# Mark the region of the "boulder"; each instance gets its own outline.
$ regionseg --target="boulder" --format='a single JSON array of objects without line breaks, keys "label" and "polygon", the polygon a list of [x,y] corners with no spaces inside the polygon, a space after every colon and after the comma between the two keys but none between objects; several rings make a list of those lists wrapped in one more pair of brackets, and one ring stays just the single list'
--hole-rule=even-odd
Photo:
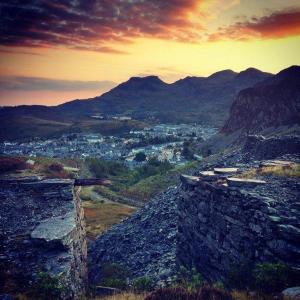
[{"label": "boulder", "polygon": [[213,171],[201,171],[203,172],[199,172],[199,174],[200,178],[206,181],[212,181],[218,178],[220,176]]},{"label": "boulder", "polygon": [[187,175],[182,174],[180,177],[181,181],[185,184],[194,186],[198,184],[199,180],[199,177]]},{"label": "boulder", "polygon": [[228,174],[237,173],[238,169],[239,168],[214,168],[214,172],[217,174]]},{"label": "boulder", "polygon": [[285,300],[300,300],[300,286],[298,287],[294,287],[288,288],[282,291],[282,294]]},{"label": "boulder", "polygon": [[248,179],[233,177],[231,177],[226,179],[229,187],[254,187],[258,185],[261,185],[266,184],[266,181],[255,179]]}]

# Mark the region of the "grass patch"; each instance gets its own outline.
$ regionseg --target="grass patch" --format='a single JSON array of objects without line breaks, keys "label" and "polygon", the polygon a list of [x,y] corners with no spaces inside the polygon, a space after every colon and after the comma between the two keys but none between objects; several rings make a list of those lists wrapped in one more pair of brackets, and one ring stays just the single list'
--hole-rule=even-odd
[{"label": "grass patch", "polygon": [[86,162],[92,174],[97,177],[104,177],[110,179],[113,184],[107,187],[100,186],[95,187],[94,190],[102,196],[113,201],[125,202],[121,199],[130,198],[140,202],[145,202],[170,186],[175,185],[178,181],[180,173],[186,172],[187,170],[195,167],[198,162],[190,162],[183,166],[175,167],[167,162],[160,162],[154,159],[151,160],[146,164],[138,168],[132,170],[128,168],[120,162],[112,161],[106,161],[95,159],[88,159]]},{"label": "grass patch", "polygon": [[98,235],[105,231],[113,225],[121,222],[125,218],[129,217],[135,210],[135,208],[123,205],[116,203],[100,203],[92,201],[84,201],[83,204],[85,216],[86,225],[86,229],[88,238],[94,239]]},{"label": "grass patch", "polygon": [[123,191],[126,196],[145,202],[156,195],[163,191],[169,187],[176,184],[181,173],[183,173],[190,169],[195,168],[198,162],[190,162],[183,166],[176,167],[163,174],[160,174],[148,177],[131,186],[127,189]]},{"label": "grass patch", "polygon": [[130,187],[124,191],[125,195],[132,198],[136,199],[140,201],[145,202],[168,187],[168,186],[172,185],[173,181],[168,177],[164,175],[156,175],[145,179]]},{"label": "grass patch", "polygon": [[129,292],[124,292],[126,293],[117,294],[115,295],[98,298],[95,298],[95,300],[144,300],[146,296],[146,294],[140,294]]},{"label": "grass patch", "polygon": [[[2,156],[0,159],[0,165],[4,170],[6,175],[17,177],[38,176],[42,176],[46,178],[74,178],[79,171],[77,168],[83,164],[79,160],[73,159],[63,159],[43,157],[24,157],[26,156],[18,157]],[[35,164],[31,165],[26,163],[27,159],[33,160]],[[8,161],[10,164],[6,165]],[[18,163],[16,166],[16,161]]]},{"label": "grass patch", "polygon": [[259,171],[260,174],[265,175],[271,175],[287,177],[300,177],[300,164],[291,164],[293,165],[285,166],[272,166],[262,167]]},{"label": "grass patch", "polygon": [[248,170],[241,174],[239,174],[235,177],[246,179],[252,179],[256,178],[258,174],[258,170],[256,169],[251,169],[249,170]]},{"label": "grass patch", "polygon": [[270,175],[282,177],[300,177],[300,164],[290,164],[292,165],[282,166],[267,166],[261,167],[257,169],[250,169],[243,173],[238,175],[239,178],[252,179],[258,176]]}]

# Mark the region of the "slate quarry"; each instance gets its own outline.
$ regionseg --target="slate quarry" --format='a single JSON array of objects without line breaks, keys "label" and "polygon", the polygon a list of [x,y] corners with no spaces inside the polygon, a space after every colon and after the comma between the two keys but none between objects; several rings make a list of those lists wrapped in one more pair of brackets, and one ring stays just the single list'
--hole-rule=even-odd
[{"label": "slate quarry", "polygon": [[19,179],[13,178],[0,180],[0,265],[1,293],[6,293],[12,295],[27,292],[34,288],[39,275],[42,271],[50,276],[60,276],[64,287],[61,297],[63,299],[78,299],[85,294],[87,282],[87,270],[86,266],[87,250],[85,237],[84,216],[79,199],[73,185],[73,180],[51,179],[45,180],[35,177]]},{"label": "slate quarry", "polygon": [[151,278],[157,286],[164,286],[173,281],[181,265],[188,268],[196,267],[208,282],[226,281],[227,274],[232,266],[242,264],[248,260],[254,263],[271,262],[282,262],[296,268],[300,268],[300,249],[299,198],[300,184],[298,180],[293,178],[272,178],[266,181],[258,180],[239,180],[238,186],[229,186],[226,179],[237,175],[220,172],[216,173],[212,170],[202,171],[191,176],[181,176],[181,185],[170,189],[158,196],[128,219],[113,227],[104,234],[98,237],[89,249],[90,283],[95,285],[101,281],[101,268],[108,263],[117,263],[127,268],[131,274],[131,280],[144,276]]}]

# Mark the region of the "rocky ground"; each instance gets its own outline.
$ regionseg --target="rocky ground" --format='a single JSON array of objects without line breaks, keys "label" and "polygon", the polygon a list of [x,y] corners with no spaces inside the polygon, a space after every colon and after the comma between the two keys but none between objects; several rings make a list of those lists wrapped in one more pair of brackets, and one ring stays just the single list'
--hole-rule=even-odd
[{"label": "rocky ground", "polygon": [[[119,224],[114,226],[104,234],[98,237],[89,249],[90,281],[92,285],[101,281],[101,267],[107,263],[117,263],[130,270],[132,279],[143,276],[153,279],[157,285],[162,285],[171,280],[177,271],[177,259],[178,207],[178,197],[180,197],[180,186],[169,189],[149,202],[131,217]],[[294,216],[299,214],[299,203],[296,203],[299,198],[300,184],[298,177],[292,176],[280,176],[269,173],[260,174],[259,167],[262,162],[258,157],[267,150],[263,147],[256,147],[256,152],[249,153],[248,148],[231,150],[218,155],[211,156],[202,162],[195,175],[204,170],[210,170],[215,167],[223,167],[234,166],[239,168],[239,175],[249,172],[257,178],[264,180],[268,184],[247,188],[249,194],[253,193],[276,203],[273,207],[274,218],[278,217],[287,229],[299,225],[295,219],[289,217],[291,209]],[[283,146],[278,147],[279,151],[274,150],[277,144],[273,141],[264,145],[271,146],[274,154],[272,158],[290,160],[294,163],[300,163],[299,153],[288,154]],[[278,143],[282,144],[282,139],[278,139]]]},{"label": "rocky ground", "polygon": [[155,279],[159,284],[171,277],[174,273],[176,262],[176,245],[177,223],[177,202],[178,188],[174,187],[159,195],[148,203],[131,217],[119,224],[114,226],[103,235],[100,236],[92,245],[89,250],[90,278],[90,283],[94,284],[101,280],[101,267],[106,263],[117,263],[123,266],[130,271],[133,278],[145,276]]}]

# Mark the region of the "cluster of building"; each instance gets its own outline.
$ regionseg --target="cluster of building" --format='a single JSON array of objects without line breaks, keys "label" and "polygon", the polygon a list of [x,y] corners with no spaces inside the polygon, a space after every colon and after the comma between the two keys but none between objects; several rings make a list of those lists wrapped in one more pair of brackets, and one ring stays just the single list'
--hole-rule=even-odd
[{"label": "cluster of building", "polygon": [[213,127],[210,127],[197,124],[159,124],[151,127],[147,127],[142,130],[131,131],[131,135],[142,137],[140,136],[161,137],[175,137],[179,138],[183,140],[190,138],[201,138],[205,140],[210,137],[217,132],[217,129]]},{"label": "cluster of building", "polygon": [[145,153],[147,159],[155,157],[162,161],[167,160],[171,163],[178,164],[183,163],[185,160],[181,154],[184,141],[192,139],[206,139],[215,133],[217,129],[195,125],[189,125],[185,124],[177,125],[160,124],[155,126],[136,131],[132,131],[126,137],[112,136],[102,136],[101,134],[81,133],[65,134],[56,138],[41,139],[37,138],[28,142],[4,142],[0,143],[0,154],[7,155],[36,157],[43,156],[48,157],[79,158],[94,157],[109,160],[121,159],[131,166],[138,164],[135,160],[136,154],[140,152]]}]

